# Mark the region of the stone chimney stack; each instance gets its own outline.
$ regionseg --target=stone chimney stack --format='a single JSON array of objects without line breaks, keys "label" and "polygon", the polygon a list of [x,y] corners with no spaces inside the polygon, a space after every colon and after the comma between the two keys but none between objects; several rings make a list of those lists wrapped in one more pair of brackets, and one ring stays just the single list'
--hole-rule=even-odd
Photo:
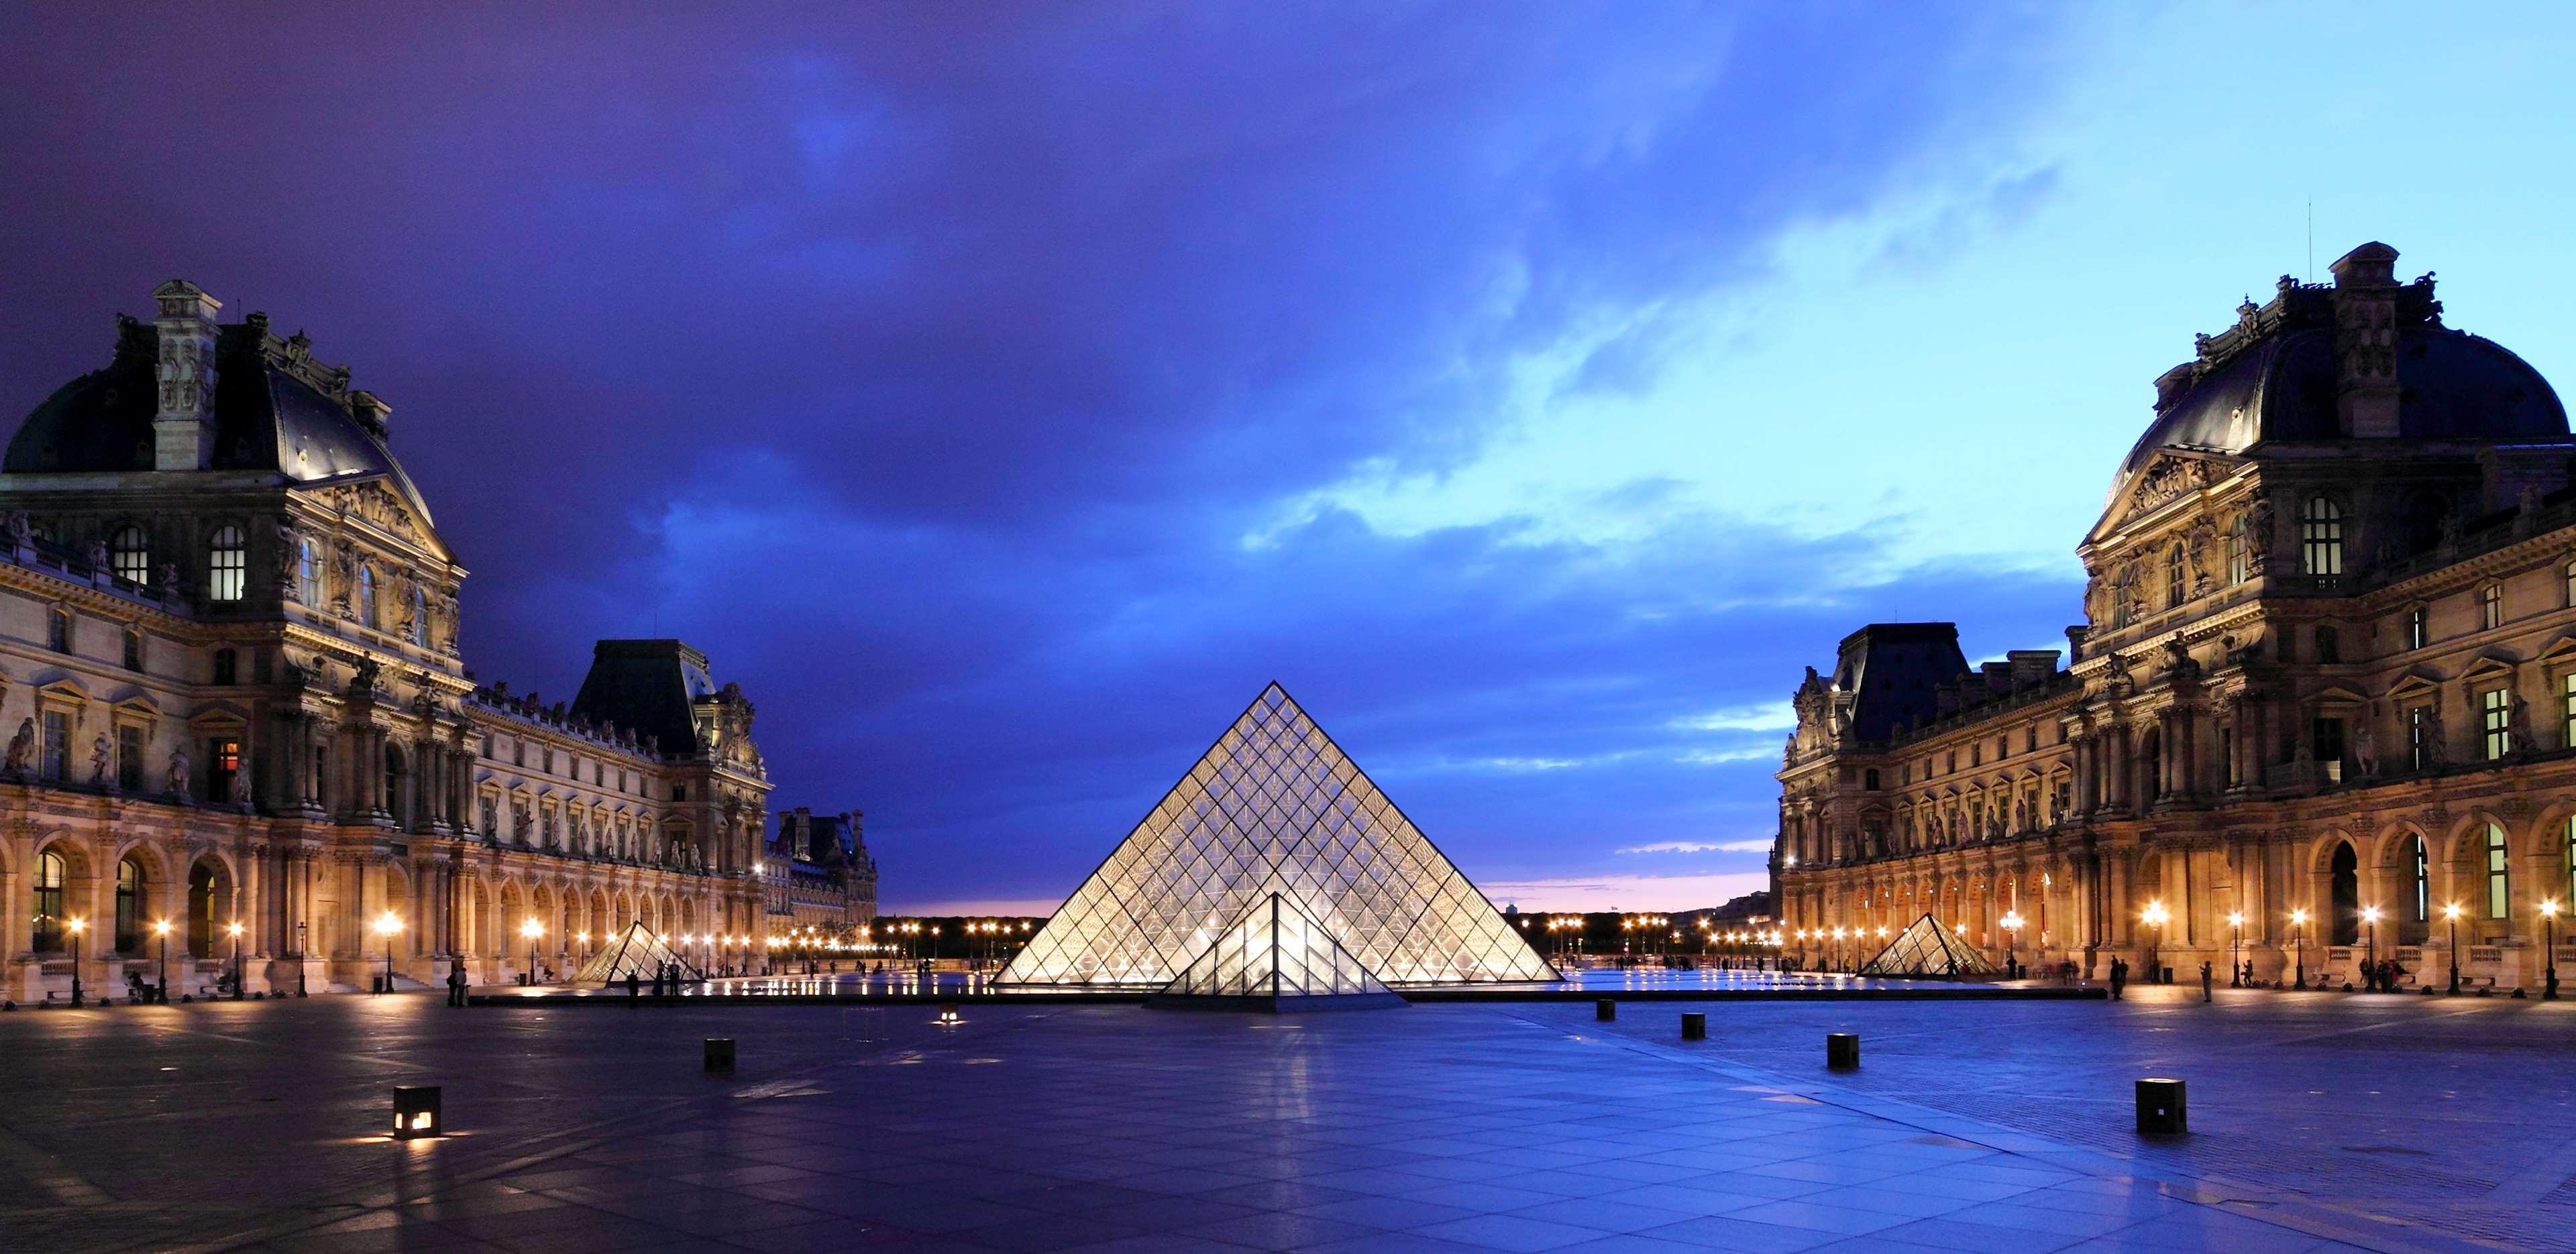
[{"label": "stone chimney stack", "polygon": [[380,440],[390,441],[389,422],[390,406],[371,392],[358,390],[350,392],[349,399],[353,414],[360,423]]},{"label": "stone chimney stack", "polygon": [[2333,263],[2334,349],[2338,372],[2337,409],[2341,434],[2361,438],[2393,438],[2399,435],[2396,335],[2396,299],[2398,286],[2394,278],[2395,249],[2376,241],[2360,246]]},{"label": "stone chimney stack", "polygon": [[210,466],[214,423],[213,409],[217,382],[215,317],[222,303],[186,280],[173,279],[155,288],[157,347],[158,408],[154,422],[155,470],[200,470]]}]

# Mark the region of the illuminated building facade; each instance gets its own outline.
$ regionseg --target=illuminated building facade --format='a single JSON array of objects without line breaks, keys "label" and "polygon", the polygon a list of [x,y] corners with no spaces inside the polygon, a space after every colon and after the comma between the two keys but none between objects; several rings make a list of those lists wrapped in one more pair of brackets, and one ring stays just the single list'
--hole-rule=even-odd
[{"label": "illuminated building facade", "polygon": [[2097,976],[2111,955],[2180,968],[2250,961],[2257,980],[2344,979],[2375,956],[2439,985],[2455,960],[2466,983],[2536,988],[2550,966],[2576,863],[2576,449],[2561,402],[2540,374],[2496,343],[2446,327],[2431,276],[2399,283],[2392,248],[2369,243],[2336,261],[2328,286],[2289,281],[2156,381],[2155,420],[2116,474],[2103,516],[2077,547],[2090,582],[2066,651],[2024,650],[1971,669],[1950,623],[1871,624],[1845,638],[1831,673],[1807,672],[1783,766],[1774,877],[1790,955],[1823,960],[1815,928],[1899,929],[1928,912],[1997,960],[2070,961]]},{"label": "illuminated building facade", "polygon": [[778,812],[761,857],[765,935],[778,935],[808,926],[834,931],[859,928],[873,922],[877,913],[877,867],[864,842],[862,812],[816,815],[808,806]]},{"label": "illuminated building facade", "polygon": [[595,939],[637,920],[663,933],[754,935],[761,918],[756,862],[768,785],[740,689],[714,683],[704,655],[676,640],[600,641],[581,692],[570,705],[476,683],[463,668],[459,590],[466,572],[390,448],[390,407],[257,315],[221,325],[217,299],[181,280],[157,288],[155,320],[121,319],[111,363],[60,388],[22,423],[0,471],[0,735],[11,739],[0,769],[0,994],[20,1001],[69,992],[76,957],[89,994],[123,995],[128,973],[159,978],[157,922],[171,922],[171,995],[214,985],[238,959],[251,991],[361,987],[388,965],[404,980],[437,980],[460,958],[478,982],[509,980],[531,963],[563,974]]}]

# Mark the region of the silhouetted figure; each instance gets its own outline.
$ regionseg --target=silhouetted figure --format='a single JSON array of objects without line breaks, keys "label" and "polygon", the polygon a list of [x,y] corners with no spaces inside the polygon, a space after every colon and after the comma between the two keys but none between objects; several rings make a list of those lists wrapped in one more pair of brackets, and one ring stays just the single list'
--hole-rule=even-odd
[{"label": "silhouetted figure", "polygon": [[2127,963],[2115,956],[2111,961],[2109,969],[2109,986],[2112,1000],[2122,1000],[2128,972]]}]

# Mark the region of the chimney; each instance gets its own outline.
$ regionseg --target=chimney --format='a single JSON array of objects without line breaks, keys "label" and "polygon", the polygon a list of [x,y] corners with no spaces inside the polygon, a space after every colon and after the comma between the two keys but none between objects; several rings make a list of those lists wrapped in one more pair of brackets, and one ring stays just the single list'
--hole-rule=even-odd
[{"label": "chimney", "polygon": [[2338,372],[2337,411],[2340,433],[2355,438],[2393,438],[2400,435],[2396,370],[2396,250],[2376,241],[2360,246],[2333,263],[2334,349]]},{"label": "chimney", "polygon": [[2057,671],[2058,650],[2010,650],[2007,655],[2012,675],[2012,686],[2017,689],[2045,684]]},{"label": "chimney", "polygon": [[154,469],[159,470],[202,470],[210,466],[214,423],[213,406],[217,380],[215,316],[222,303],[186,280],[173,279],[155,288],[157,348],[158,406],[154,423]]},{"label": "chimney", "polygon": [[2069,643],[2068,653],[2070,665],[2085,660],[2084,645],[2091,632],[2090,625],[2071,625],[2064,630]]},{"label": "chimney", "polygon": [[371,392],[360,390],[349,393],[348,397],[354,417],[380,440],[390,442],[389,423],[390,406]]}]

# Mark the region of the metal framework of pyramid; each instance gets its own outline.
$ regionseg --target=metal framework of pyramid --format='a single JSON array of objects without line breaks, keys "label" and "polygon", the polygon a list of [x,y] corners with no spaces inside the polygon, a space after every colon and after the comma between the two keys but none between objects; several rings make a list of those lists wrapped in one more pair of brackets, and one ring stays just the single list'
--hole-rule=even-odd
[{"label": "metal framework of pyramid", "polygon": [[1560,980],[1559,974],[1276,683],[1270,684],[1010,962],[997,984],[1159,986],[1172,983],[1265,899],[1275,895],[1323,933],[1367,975],[1387,986]]},{"label": "metal framework of pyramid", "polygon": [[683,981],[702,982],[704,975],[665,944],[639,921],[612,937],[582,965],[572,978],[572,983],[606,983],[624,980],[630,973],[643,980],[651,981],[666,964],[677,964]]},{"label": "metal framework of pyramid", "polygon": [[1956,978],[1960,976],[2001,974],[1998,967],[1927,912],[1902,932],[1857,971],[1859,975]]},{"label": "metal framework of pyramid", "polygon": [[1370,1005],[1402,1005],[1404,1001],[1341,947],[1325,929],[1276,892],[1259,901],[1148,1003],[1156,1006],[1252,1008],[1272,1011],[1347,1008]]}]

